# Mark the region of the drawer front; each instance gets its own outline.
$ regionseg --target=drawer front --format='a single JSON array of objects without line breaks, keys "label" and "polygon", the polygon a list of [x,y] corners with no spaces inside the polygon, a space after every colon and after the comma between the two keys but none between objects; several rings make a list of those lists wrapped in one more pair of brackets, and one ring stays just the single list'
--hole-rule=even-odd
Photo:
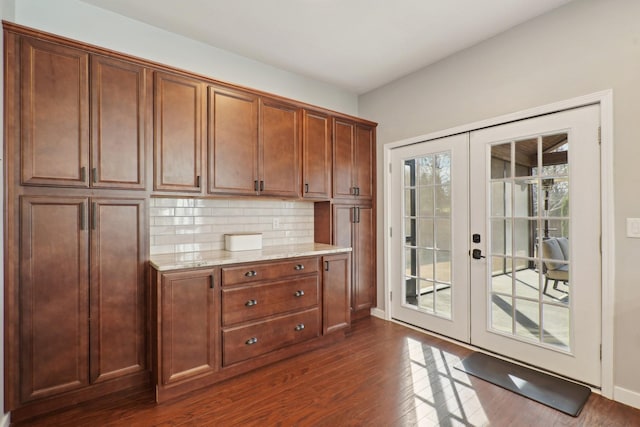
[{"label": "drawer front", "polygon": [[222,268],[222,286],[257,282],[258,281],[271,280],[293,276],[317,272],[319,269],[319,257],[314,257],[310,258],[303,258],[286,261],[254,265],[250,264],[234,267]]},{"label": "drawer front", "polygon": [[320,335],[320,312],[317,307],[306,311],[292,314],[245,326],[234,328],[223,329],[223,365],[226,366],[261,355],[280,348],[316,337]]},{"label": "drawer front", "polygon": [[275,282],[223,289],[222,294],[222,318],[223,326],[254,320],[268,316],[314,307],[319,304],[319,279],[317,273],[316,275]]}]

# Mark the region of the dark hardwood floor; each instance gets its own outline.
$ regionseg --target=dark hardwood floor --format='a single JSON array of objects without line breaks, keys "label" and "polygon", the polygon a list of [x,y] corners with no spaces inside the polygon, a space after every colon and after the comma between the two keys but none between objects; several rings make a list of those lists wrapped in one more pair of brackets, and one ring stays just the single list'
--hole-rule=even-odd
[{"label": "dark hardwood floor", "polygon": [[269,366],[161,405],[153,404],[151,393],[142,393],[105,399],[77,406],[68,410],[15,425],[27,426],[360,426],[640,426],[640,411],[592,394],[579,417],[574,418],[456,370],[453,365],[468,354],[470,350],[389,322],[372,318],[360,320],[352,326],[352,334],[342,342]]}]

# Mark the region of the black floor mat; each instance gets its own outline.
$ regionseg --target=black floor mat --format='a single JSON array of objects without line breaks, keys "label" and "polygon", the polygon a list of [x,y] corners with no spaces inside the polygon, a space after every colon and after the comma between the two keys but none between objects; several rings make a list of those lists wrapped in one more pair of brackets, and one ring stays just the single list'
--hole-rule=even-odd
[{"label": "black floor mat", "polygon": [[589,388],[569,381],[481,353],[475,352],[463,360],[455,368],[528,398],[575,417],[580,413],[591,392]]}]

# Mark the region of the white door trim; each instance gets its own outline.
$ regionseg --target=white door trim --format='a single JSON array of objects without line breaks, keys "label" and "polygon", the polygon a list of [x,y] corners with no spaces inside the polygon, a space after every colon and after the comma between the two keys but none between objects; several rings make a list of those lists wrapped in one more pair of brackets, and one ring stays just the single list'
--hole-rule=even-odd
[{"label": "white door trim", "polygon": [[[391,149],[492,126],[592,104],[600,104],[601,140],[601,219],[602,241],[602,377],[602,395],[610,399],[614,399],[613,367],[614,353],[615,242],[613,171],[613,91],[610,89],[578,97],[455,127],[385,144],[383,148],[383,189],[383,226],[384,244],[383,253],[385,266],[390,264],[390,242],[389,238],[391,226],[391,182],[389,168],[391,160]],[[384,307],[386,320],[391,320],[390,284],[391,280],[389,268],[384,268]]]}]

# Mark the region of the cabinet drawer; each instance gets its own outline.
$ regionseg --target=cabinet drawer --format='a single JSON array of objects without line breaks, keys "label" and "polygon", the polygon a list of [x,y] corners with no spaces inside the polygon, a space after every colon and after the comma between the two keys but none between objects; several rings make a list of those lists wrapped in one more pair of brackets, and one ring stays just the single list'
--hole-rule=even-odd
[{"label": "cabinet drawer", "polygon": [[249,264],[236,267],[228,267],[222,269],[222,286],[247,283],[251,283],[259,281],[277,279],[291,276],[317,272],[319,268],[319,257],[313,257],[311,258],[303,258],[280,262],[252,265]]},{"label": "cabinet drawer", "polygon": [[318,274],[284,281],[223,289],[222,294],[222,316],[223,326],[253,320],[272,315],[318,306],[319,284]]},{"label": "cabinet drawer", "polygon": [[302,312],[292,314],[245,326],[223,329],[223,365],[227,366],[231,364],[255,357],[283,347],[316,337],[320,335],[320,312],[318,307]]}]

